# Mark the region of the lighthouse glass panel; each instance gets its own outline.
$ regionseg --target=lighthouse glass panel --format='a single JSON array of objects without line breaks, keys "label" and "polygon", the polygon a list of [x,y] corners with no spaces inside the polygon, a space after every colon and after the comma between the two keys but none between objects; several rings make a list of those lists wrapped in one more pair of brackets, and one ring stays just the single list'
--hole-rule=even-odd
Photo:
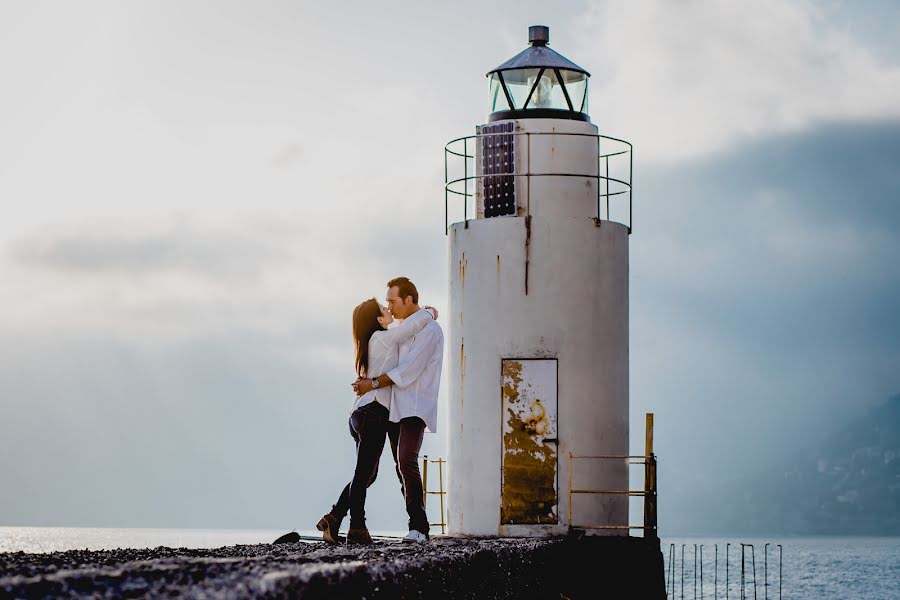
[{"label": "lighthouse glass panel", "polygon": [[588,113],[588,104],[587,100],[588,94],[588,77],[583,73],[575,71],[560,69],[559,72],[561,76],[572,103],[573,109],[577,112]]},{"label": "lighthouse glass panel", "polygon": [[490,112],[503,111],[511,109],[508,102],[498,74],[495,73],[490,76],[489,84]]},{"label": "lighthouse glass panel", "polygon": [[[516,110],[522,110],[525,106],[526,101],[537,78],[541,70],[537,68],[531,69],[515,69],[502,72],[506,86],[514,105],[512,108]],[[534,107],[534,102],[529,102],[529,107]]]},{"label": "lighthouse glass panel", "polygon": [[[551,109],[588,113],[587,92],[588,75],[580,72],[563,69],[553,69],[527,68],[502,71],[502,83],[500,73],[493,73],[489,78],[489,100],[490,112],[513,110],[528,110]],[[511,107],[503,90],[503,83],[513,103]],[[566,91],[571,101],[571,109],[566,99]]]}]

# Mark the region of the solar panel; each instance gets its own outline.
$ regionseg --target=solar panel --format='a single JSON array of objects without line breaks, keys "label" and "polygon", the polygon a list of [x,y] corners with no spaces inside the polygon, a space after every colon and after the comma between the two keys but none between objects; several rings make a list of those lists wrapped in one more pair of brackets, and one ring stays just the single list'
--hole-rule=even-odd
[{"label": "solar panel", "polygon": [[516,215],[515,178],[515,147],[514,122],[493,124],[481,127],[481,159],[484,208],[484,218],[512,215]]}]

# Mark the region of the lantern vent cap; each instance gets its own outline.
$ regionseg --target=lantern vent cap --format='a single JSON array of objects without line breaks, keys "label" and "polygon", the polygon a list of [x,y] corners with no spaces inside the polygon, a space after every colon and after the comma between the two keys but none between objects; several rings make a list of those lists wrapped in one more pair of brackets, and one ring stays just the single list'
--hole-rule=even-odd
[{"label": "lantern vent cap", "polygon": [[589,77],[590,73],[547,46],[549,42],[549,27],[538,25],[529,27],[529,38],[530,46],[512,58],[487,73],[488,76],[496,72],[520,69],[530,69],[537,68],[569,70],[582,73]]}]

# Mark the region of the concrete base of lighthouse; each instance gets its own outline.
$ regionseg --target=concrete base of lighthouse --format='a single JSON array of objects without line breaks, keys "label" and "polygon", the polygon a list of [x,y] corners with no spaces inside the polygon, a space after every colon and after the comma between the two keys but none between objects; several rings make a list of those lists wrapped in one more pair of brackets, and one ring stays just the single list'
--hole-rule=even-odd
[{"label": "concrete base of lighthouse", "polygon": [[449,233],[451,281],[449,355],[449,456],[448,523],[450,534],[490,536],[555,536],[583,526],[592,534],[627,535],[628,530],[590,527],[628,524],[628,496],[621,494],[570,494],[571,490],[628,490],[627,462],[623,459],[579,458],[628,454],[628,228],[621,224],[585,217],[534,216],[469,220],[452,226]]}]

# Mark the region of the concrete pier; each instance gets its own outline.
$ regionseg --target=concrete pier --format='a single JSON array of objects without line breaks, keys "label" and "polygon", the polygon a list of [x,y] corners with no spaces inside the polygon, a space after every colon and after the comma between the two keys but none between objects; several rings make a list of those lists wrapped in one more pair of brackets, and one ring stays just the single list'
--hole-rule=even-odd
[{"label": "concrete pier", "polygon": [[665,599],[663,560],[658,544],[649,544],[639,537],[592,537],[588,538],[520,539],[442,538],[422,546],[382,541],[368,547],[327,546],[323,543],[233,546],[207,550],[158,548],[103,551],[71,551],[46,554],[0,553],[0,598],[136,597],[181,595],[216,598],[365,598],[369,599],[444,598],[513,599],[606,598]]}]

